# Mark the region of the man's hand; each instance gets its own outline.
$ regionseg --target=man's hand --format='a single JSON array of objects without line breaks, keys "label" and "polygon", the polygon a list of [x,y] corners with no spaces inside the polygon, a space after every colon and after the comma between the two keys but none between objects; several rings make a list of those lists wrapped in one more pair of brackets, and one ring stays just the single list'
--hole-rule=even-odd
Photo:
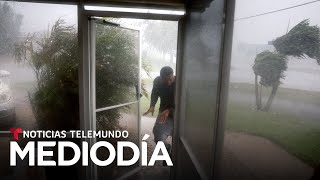
[{"label": "man's hand", "polygon": [[168,109],[166,110],[165,110],[161,113],[160,117],[160,121],[158,121],[162,124],[165,123],[167,119],[170,112],[170,110]]},{"label": "man's hand", "polygon": [[153,117],[154,111],[154,107],[152,105],[148,110],[148,111],[143,114],[144,116],[150,113],[151,113]]}]

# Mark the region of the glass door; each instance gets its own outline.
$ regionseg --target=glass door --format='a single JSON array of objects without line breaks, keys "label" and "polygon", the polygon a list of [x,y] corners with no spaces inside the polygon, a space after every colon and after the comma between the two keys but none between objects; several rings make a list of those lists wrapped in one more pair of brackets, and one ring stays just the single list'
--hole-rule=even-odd
[{"label": "glass door", "polygon": [[[92,130],[100,130],[107,131],[116,135],[118,131],[129,134],[127,138],[113,138],[111,137],[94,139],[95,142],[100,141],[107,141],[117,148],[117,141],[129,141],[135,143],[140,150],[140,65],[140,34],[139,30],[124,27],[116,23],[110,22],[113,19],[103,18],[90,18],[89,22],[90,32],[90,70],[90,86],[92,101],[91,101],[93,121]],[[128,166],[117,166],[116,158],[113,163],[107,166],[94,166],[94,170],[96,175],[96,179],[123,179],[129,176],[141,168],[139,159],[135,164]],[[98,160],[106,160],[109,156],[109,151],[105,148],[98,148],[97,153]],[[124,148],[123,156],[126,161],[133,157],[133,151],[129,148]]]}]

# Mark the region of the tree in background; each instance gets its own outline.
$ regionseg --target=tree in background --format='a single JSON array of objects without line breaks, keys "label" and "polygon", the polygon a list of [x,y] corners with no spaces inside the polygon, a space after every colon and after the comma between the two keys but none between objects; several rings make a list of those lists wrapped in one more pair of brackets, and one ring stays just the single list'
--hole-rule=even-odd
[{"label": "tree in background", "polygon": [[[29,35],[25,41],[16,46],[16,59],[20,62],[24,61],[30,64],[36,74],[37,82],[34,93],[29,93],[31,104],[38,123],[41,129],[73,129],[79,127],[79,96],[78,73],[79,66],[77,34],[74,26],[67,26],[63,20],[59,19],[54,25],[48,33],[43,36],[40,40],[34,35]],[[128,98],[137,100],[137,94],[135,90],[138,82],[138,54],[134,40],[134,36],[126,31],[106,26],[97,26],[96,47],[96,81],[97,107],[104,107],[108,105],[114,105],[127,102]],[[97,126],[102,129],[108,129],[110,130],[118,128],[118,120],[121,115],[120,107],[111,111],[101,111],[97,117]]]},{"label": "tree in background", "polygon": [[58,130],[67,129],[73,129],[78,127],[79,117],[79,111],[78,74],[79,62],[78,55],[77,34],[75,28],[72,26],[66,26],[63,20],[59,19],[45,35],[41,38],[39,40],[35,34],[29,35],[24,42],[16,45],[15,50],[16,59],[19,63],[26,62],[33,68],[36,76],[36,84],[35,91],[31,93],[29,91],[29,97],[33,111],[38,124],[39,128],[44,129],[53,129]]},{"label": "tree in background", "polygon": [[[176,43],[177,31],[176,27],[177,27],[173,22],[169,21],[149,21],[146,25],[144,32],[144,40],[150,48],[152,48],[162,54],[162,59],[164,59],[165,55],[165,54],[169,54],[170,58],[170,62],[173,63],[174,61],[174,57],[176,53],[177,44]],[[171,27],[173,28],[168,28]]]},{"label": "tree in background", "polygon": [[309,57],[317,60],[318,64],[320,64],[320,28],[317,26],[310,26],[309,24],[309,20],[307,19],[301,22],[294,27],[286,34],[280,37],[276,38],[273,42],[273,44],[277,52],[289,56],[298,57],[296,58],[301,58],[305,57],[305,55],[309,56]]},{"label": "tree in background", "polygon": [[[96,96],[96,104],[97,108],[100,108],[113,105],[135,101],[137,100],[137,94],[136,87],[138,86],[139,74],[139,52],[137,48],[139,44],[139,39],[136,33],[130,30],[121,28],[116,28],[112,26],[98,25],[96,32]],[[120,111],[115,109],[111,111],[103,111],[97,118],[98,127],[108,128],[105,123],[109,124],[113,127],[118,125],[116,120],[121,116]]]},{"label": "tree in background", "polygon": [[23,16],[19,14],[17,14],[14,10],[9,4],[8,2],[1,3],[0,1],[0,54],[7,54],[12,53],[14,43],[16,42],[18,37],[19,37],[20,32],[20,28],[22,23]]},{"label": "tree in background", "polygon": [[[259,110],[263,110],[267,111],[269,110],[276,93],[278,88],[280,84],[280,79],[284,79],[284,72],[286,71],[287,67],[287,63],[286,56],[281,54],[268,51],[262,51],[264,52],[258,54],[255,59],[253,68],[255,76],[255,81],[256,103],[256,108]],[[266,104],[265,107],[262,107],[261,97],[262,93],[262,86],[267,87],[272,87],[272,91]],[[258,86],[258,76],[260,76],[260,89]]]},{"label": "tree in background", "polygon": [[[307,56],[316,59],[320,65],[320,28],[316,26],[310,26],[308,20],[304,20],[298,24],[294,27],[286,34],[282,36],[275,39],[272,44],[274,45],[276,52],[264,51],[258,54],[257,55],[254,62],[253,69],[255,76],[255,86],[256,106],[256,110],[269,111],[270,107],[278,89],[279,85],[281,84],[280,80],[285,78],[284,73],[287,69],[287,60],[289,56],[300,58]],[[268,100],[263,108],[261,100],[262,92],[262,87],[272,87],[272,90]],[[258,79],[260,76],[260,89],[258,83]]]}]

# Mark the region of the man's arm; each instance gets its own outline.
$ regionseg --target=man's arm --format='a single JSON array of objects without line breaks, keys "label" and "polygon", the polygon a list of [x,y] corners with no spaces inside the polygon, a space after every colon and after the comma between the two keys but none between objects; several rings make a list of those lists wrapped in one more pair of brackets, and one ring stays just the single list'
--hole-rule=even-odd
[{"label": "man's arm", "polygon": [[156,78],[153,83],[153,86],[151,94],[151,98],[150,107],[155,107],[156,104],[158,100],[159,96],[159,90],[158,83],[158,79]]},{"label": "man's arm", "polygon": [[159,79],[157,77],[153,82],[153,89],[152,87],[151,97],[150,106],[147,112],[146,112],[142,115],[146,115],[150,113],[151,112],[153,116],[154,112],[154,108],[158,100],[159,96],[159,86],[158,88],[159,81],[158,83]]}]

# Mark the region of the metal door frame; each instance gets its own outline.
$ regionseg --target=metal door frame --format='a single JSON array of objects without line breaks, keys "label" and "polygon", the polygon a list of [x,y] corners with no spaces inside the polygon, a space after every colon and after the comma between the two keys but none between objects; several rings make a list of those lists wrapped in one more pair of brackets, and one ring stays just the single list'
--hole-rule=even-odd
[{"label": "metal door frame", "polygon": [[[228,92],[230,71],[231,54],[232,46],[233,30],[235,7],[236,0],[225,0],[224,12],[224,16],[225,26],[223,31],[223,35],[221,48],[221,52],[219,72],[218,83],[217,102],[217,112],[215,118],[213,140],[212,144],[214,156],[212,160],[213,161],[211,169],[211,177],[209,178],[215,179],[219,178],[221,159],[224,137],[225,124],[226,112],[226,108],[228,96]],[[176,96],[175,102],[178,104],[181,104],[183,98],[181,93],[185,88],[183,83],[184,66],[183,55],[184,47],[183,49],[185,36],[184,32],[184,28],[186,20],[182,17],[179,21],[178,33],[177,54],[177,71],[176,75],[177,79],[176,92],[180,96]],[[179,144],[181,143],[185,147],[187,143],[185,143],[184,139],[180,137],[180,123],[181,119],[184,119],[184,108],[181,106],[176,106],[175,117],[178,121],[174,121],[174,125],[173,148],[172,152],[173,162],[178,162],[178,158]],[[198,164],[195,164],[194,158],[190,157],[193,164],[195,165],[195,169],[199,174],[202,179],[203,177],[203,173],[200,168]],[[174,166],[172,166],[171,180],[174,180],[176,177],[177,168]],[[188,149],[190,148],[186,148],[187,153],[190,156]]]},{"label": "metal door frame", "polygon": [[[96,113],[99,112],[113,109],[126,106],[127,105],[134,104],[138,103],[138,133],[140,138],[141,130],[141,122],[140,101],[140,97],[138,100],[126,103],[114,105],[115,106],[108,106],[101,108],[96,109],[96,59],[95,55],[96,47],[96,24],[103,24],[107,26],[113,26],[119,28],[123,28],[133,30],[139,32],[139,68],[138,67],[139,74],[138,83],[141,84],[141,79],[140,75],[141,67],[141,39],[140,30],[115,24],[106,22],[105,24],[102,20],[91,18],[93,17],[87,14],[86,19],[87,23],[85,23],[88,29],[87,34],[87,44],[85,48],[88,52],[82,52],[87,54],[86,64],[87,66],[86,72],[84,72],[86,77],[89,82],[89,87],[86,87],[87,93],[89,93],[88,100],[88,104],[89,106],[86,114],[88,119],[83,124],[81,129],[85,131],[90,130],[97,130],[96,123]],[[97,167],[94,163],[90,162],[88,168],[86,168],[86,177],[93,180],[97,180]],[[124,179],[129,176],[140,170],[141,165],[125,174],[117,179],[118,180]],[[95,137],[90,139],[82,139],[88,142],[90,148],[97,140]],[[137,94],[141,94],[141,88],[139,85]],[[139,147],[141,144],[141,140],[139,137]],[[139,164],[141,164],[140,159],[139,160]]]},{"label": "metal door frame", "polygon": [[[96,16],[101,17],[129,18],[143,19],[158,20],[169,20],[176,21],[180,22],[182,15],[172,15],[150,14],[135,13],[119,12],[97,11],[87,10],[84,9],[84,4],[81,2],[78,6],[78,32],[79,48],[80,68],[79,72],[80,110],[80,128],[85,131],[90,130],[95,130],[96,128],[95,115],[96,111],[95,106],[95,94],[93,91],[95,87],[95,73],[94,68],[90,59],[94,58],[94,54],[92,54],[93,40],[90,38],[95,32],[92,31],[92,24],[89,19]],[[89,161],[88,167],[80,167],[81,171],[79,172],[79,176],[84,180],[88,179],[93,180],[97,179],[96,175],[97,167],[94,163]],[[120,179],[124,179],[132,175],[140,170],[141,166],[135,169],[130,171],[131,172],[119,178]],[[81,139],[89,143],[89,148],[95,143],[95,139]],[[139,135],[141,132],[141,121],[140,102],[139,105]],[[139,66],[141,70],[141,47],[140,49],[140,61]],[[141,78],[139,73],[139,82],[141,85]],[[179,7],[176,9],[184,9],[184,7]],[[139,143],[141,146],[141,138],[139,138]],[[177,61],[179,56],[177,51]],[[109,4],[101,4],[105,6]],[[129,27],[123,27],[131,29],[133,29]],[[141,35],[140,37],[140,45],[141,43]],[[178,38],[180,35],[178,32]],[[138,89],[141,89],[140,85]],[[173,136],[175,136],[175,132]],[[140,163],[141,165],[141,158]]]}]

